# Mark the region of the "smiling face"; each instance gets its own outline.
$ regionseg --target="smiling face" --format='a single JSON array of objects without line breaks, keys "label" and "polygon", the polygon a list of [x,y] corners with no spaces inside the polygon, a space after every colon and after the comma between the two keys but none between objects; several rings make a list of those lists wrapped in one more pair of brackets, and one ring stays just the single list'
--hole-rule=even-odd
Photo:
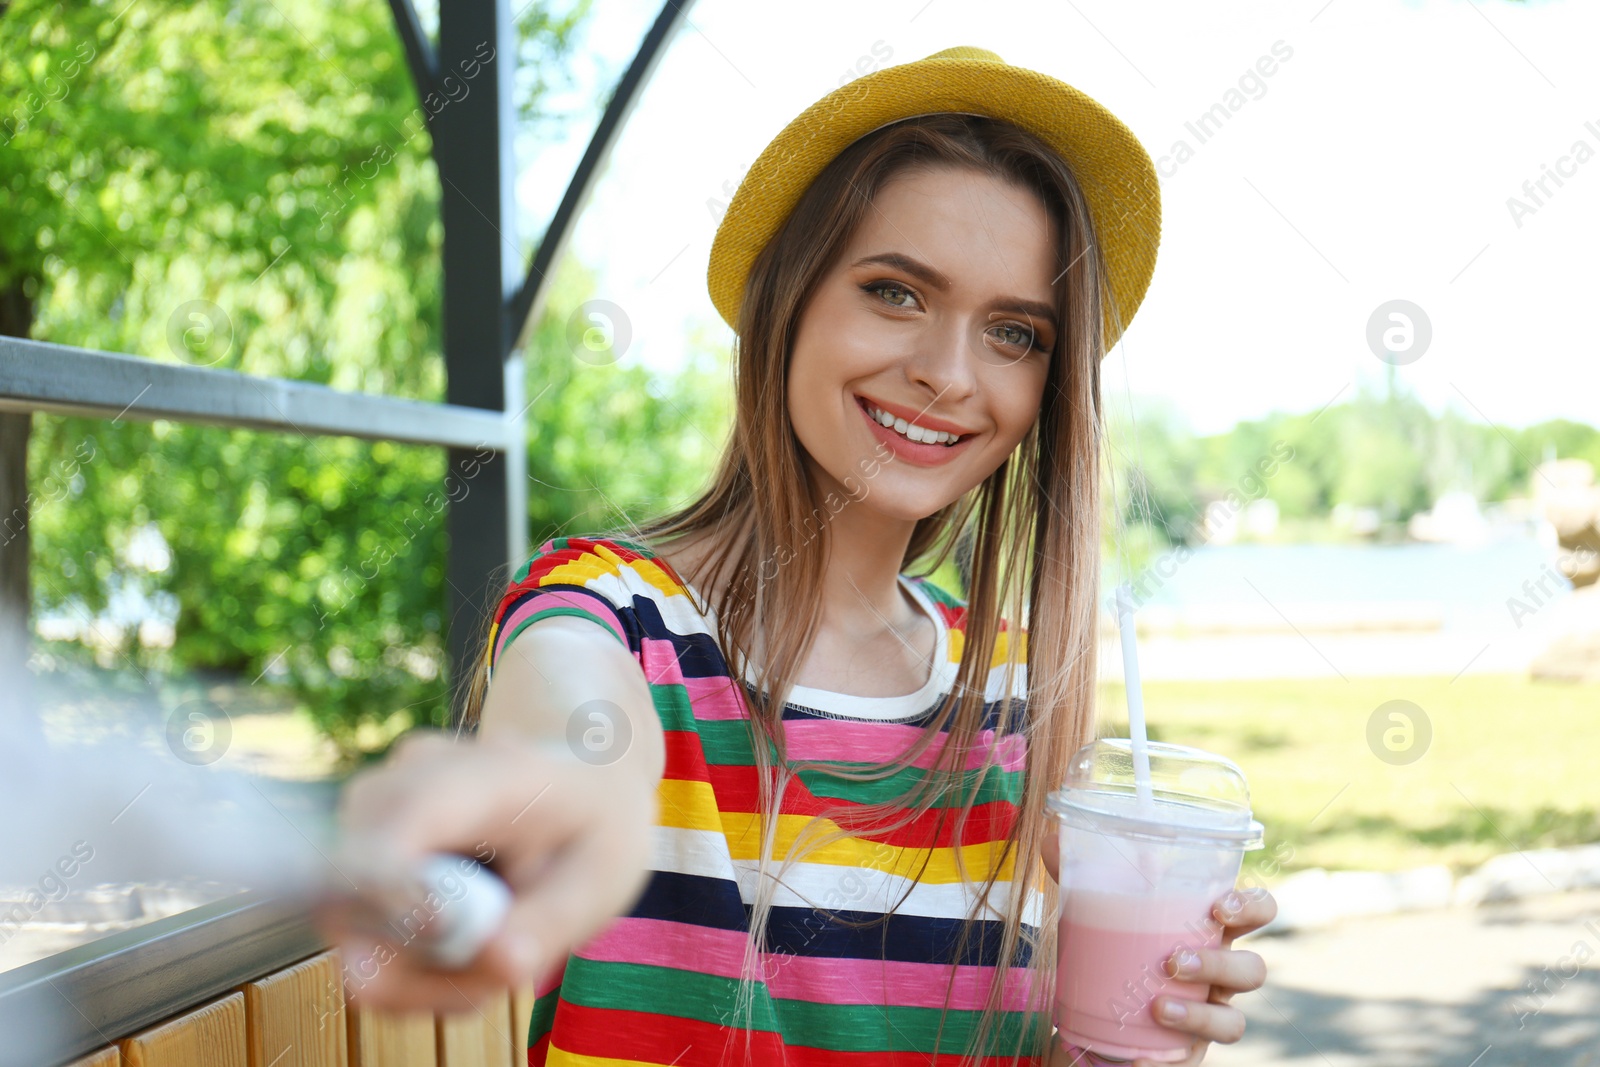
[{"label": "smiling face", "polygon": [[1054,320],[1057,231],[1044,205],[1033,191],[963,167],[906,171],[884,185],[845,251],[819,282],[798,322],[788,376],[789,414],[822,497],[831,491],[891,518],[915,521],[938,511],[986,479],[1013,451],[1037,419],[1059,326]]}]

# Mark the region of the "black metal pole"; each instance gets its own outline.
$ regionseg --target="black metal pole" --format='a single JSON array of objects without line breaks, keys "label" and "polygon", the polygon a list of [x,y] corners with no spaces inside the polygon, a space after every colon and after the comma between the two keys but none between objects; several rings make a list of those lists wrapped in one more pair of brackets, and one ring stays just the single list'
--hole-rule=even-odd
[{"label": "black metal pole", "polygon": [[[443,239],[443,335],[449,403],[506,412],[510,401],[520,408],[520,398],[507,395],[507,364],[514,342],[506,306],[521,282],[521,252],[516,237],[512,140],[516,37],[508,0],[451,0],[440,5],[437,96],[422,103],[433,114],[434,154],[441,180]],[[481,455],[470,449],[450,448],[446,490],[448,495],[447,634],[453,689],[461,690],[476,664],[485,620],[512,561],[524,551],[526,508],[521,505],[520,447],[514,442],[507,453]]]}]

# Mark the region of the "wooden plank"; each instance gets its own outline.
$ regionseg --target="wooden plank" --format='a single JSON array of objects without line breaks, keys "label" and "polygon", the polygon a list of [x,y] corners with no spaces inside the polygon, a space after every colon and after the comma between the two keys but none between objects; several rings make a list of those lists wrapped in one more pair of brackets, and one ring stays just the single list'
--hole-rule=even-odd
[{"label": "wooden plank", "polygon": [[243,993],[235,992],[216,1001],[121,1041],[121,1061],[128,1067],[247,1067],[246,1012]]},{"label": "wooden plank", "polygon": [[117,1047],[108,1047],[90,1054],[73,1062],[67,1067],[120,1067],[120,1057]]},{"label": "wooden plank", "polygon": [[471,1010],[438,1016],[438,1067],[512,1067],[512,1050],[510,997],[503,994],[478,1011]]},{"label": "wooden plank", "polygon": [[249,1067],[347,1067],[348,1060],[345,998],[340,960],[337,953],[329,950],[242,987],[246,1008]]},{"label": "wooden plank", "polygon": [[528,1063],[528,1039],[535,996],[534,986],[528,985],[512,991],[511,998],[513,1053],[513,1064],[517,1067],[525,1067]]},{"label": "wooden plank", "polygon": [[438,1067],[434,1017],[428,1012],[386,1013],[348,1003],[350,1067]]}]

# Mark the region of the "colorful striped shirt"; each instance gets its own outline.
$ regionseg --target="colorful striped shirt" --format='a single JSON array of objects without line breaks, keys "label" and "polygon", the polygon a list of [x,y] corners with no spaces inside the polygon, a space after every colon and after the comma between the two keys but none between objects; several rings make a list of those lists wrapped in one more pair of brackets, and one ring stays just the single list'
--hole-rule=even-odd
[{"label": "colorful striped shirt", "polygon": [[[957,1063],[972,1033],[999,962],[1001,914],[988,906],[955,960],[960,929],[973,901],[957,868],[957,848],[974,882],[986,879],[1014,822],[1022,788],[1024,738],[996,730],[1005,681],[1006,630],[1000,632],[985,695],[986,727],[966,765],[978,790],[960,841],[938,806],[904,829],[847,836],[791,865],[776,888],[750,1016],[734,1013],[758,876],[758,785],[749,722],[749,697],[759,692],[747,670],[741,692],[720,649],[710,606],[647,547],[618,539],[562,537],[545,542],[516,574],[497,608],[487,651],[490,669],[518,633],[539,619],[562,614],[593,620],[629,649],[644,671],[665,736],[666,757],[648,886],[632,909],[577,949],[537,987],[529,1037],[530,1065],[709,1065],[732,1062],[868,1067],[895,1064]],[[935,762],[943,735],[903,772],[874,781],[852,781],[827,772],[886,763],[906,752],[954,684],[963,651],[965,603],[926,579],[900,576],[901,583],[937,626],[937,650],[929,680],[915,693],[875,699],[796,685],[781,716],[790,762],[822,766],[800,770],[782,797],[771,871],[776,871],[800,828],[823,810],[888,800],[902,793]],[[1008,969],[997,1043],[980,1064],[1011,1063],[1019,1032],[1033,1024],[1024,941]],[[1005,901],[1014,858],[1007,855],[990,901]],[[1012,695],[1026,695],[1026,667],[1014,677]],[[1025,1043],[1023,1063],[1040,1063],[1039,1050]],[[1023,921],[1030,935],[1040,922],[1037,909]],[[942,1023],[938,1058],[929,1058]]]}]

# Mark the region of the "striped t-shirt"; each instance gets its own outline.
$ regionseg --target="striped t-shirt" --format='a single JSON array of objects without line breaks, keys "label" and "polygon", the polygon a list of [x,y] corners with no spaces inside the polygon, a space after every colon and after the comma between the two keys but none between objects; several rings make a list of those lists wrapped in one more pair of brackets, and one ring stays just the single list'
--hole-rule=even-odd
[{"label": "striped t-shirt", "polygon": [[[1022,788],[1024,740],[1017,732],[996,736],[1008,634],[999,634],[986,694],[987,727],[967,763],[979,792],[959,843],[937,808],[902,830],[847,837],[791,865],[775,892],[751,1015],[734,1014],[759,865],[758,794],[746,692],[738,691],[715,636],[714,616],[703,615],[676,576],[644,545],[622,540],[563,537],[547,541],[519,571],[498,605],[488,647],[490,669],[521,629],[551,614],[590,618],[620,640],[642,665],[665,733],[666,757],[648,886],[632,909],[578,949],[538,986],[529,1035],[530,1065],[708,1065],[730,1062],[867,1067],[895,1064],[957,1063],[974,1029],[998,962],[1002,917],[991,908],[971,929],[960,961],[952,959],[971,900],[955,863],[959,845],[970,877],[981,886],[1014,822]],[[901,583],[937,626],[936,666],[920,691],[873,699],[796,685],[782,714],[790,763],[824,763],[823,771],[802,770],[783,796],[771,870],[775,873],[801,825],[824,808],[881,801],[901,794],[934,763],[941,737],[905,772],[861,783],[827,774],[826,765],[858,769],[905,753],[953,685],[961,657],[966,609],[960,600],[926,579],[900,576]],[[1019,1031],[1032,1025],[1037,1001],[1028,996],[1028,946],[1022,942],[1009,970],[998,1037],[1006,1052],[973,1063],[1011,1063]],[[990,901],[1005,901],[1014,856],[1007,856]],[[832,918],[863,923],[893,911],[885,923],[855,929]],[[1013,695],[1026,695],[1026,668],[1016,671]],[[1024,1063],[1038,1063],[1039,1050],[1024,1044]],[[1028,933],[1037,931],[1038,910],[1024,918]],[[938,1058],[929,1059],[944,1014]]]}]

